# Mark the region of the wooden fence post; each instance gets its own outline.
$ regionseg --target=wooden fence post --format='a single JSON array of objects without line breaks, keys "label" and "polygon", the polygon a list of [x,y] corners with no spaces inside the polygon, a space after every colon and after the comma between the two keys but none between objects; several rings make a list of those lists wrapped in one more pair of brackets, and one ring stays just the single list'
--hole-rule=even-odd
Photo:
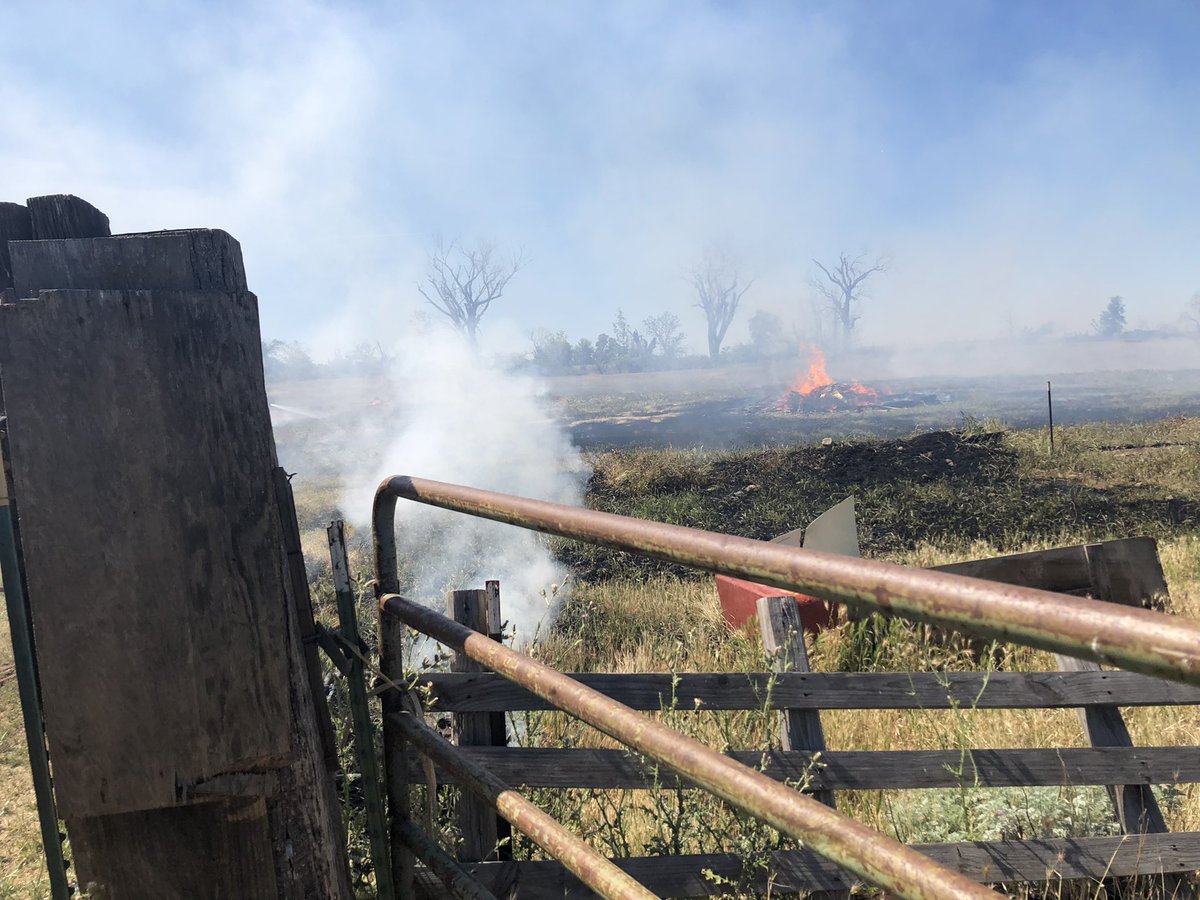
[{"label": "wooden fence post", "polygon": [[[793,597],[760,597],[757,602],[757,613],[764,649],[772,659],[773,670],[780,673],[791,672],[809,672],[803,627],[798,606]],[[780,711],[781,723],[781,750],[823,752],[827,748],[818,710],[785,709]],[[814,798],[836,810],[836,803],[832,791],[818,790],[813,792]]]},{"label": "wooden fence post", "polygon": [[[415,857],[402,836],[404,822],[411,819],[408,745],[401,730],[391,719],[392,714],[403,712],[402,696],[394,689],[382,691],[381,702],[383,716],[384,772],[386,787],[392,881],[398,900],[413,900],[416,896],[414,884]],[[378,622],[378,635],[380,670],[385,680],[403,686],[405,681],[404,654],[406,626],[396,617],[387,615],[380,611]],[[394,592],[396,587],[376,584],[376,592]]]},{"label": "wooden fence post", "polygon": [[[464,861],[480,861],[498,858],[497,847],[499,836],[496,812],[491,806],[463,790],[459,802],[458,815],[462,841],[458,857]],[[485,635],[490,635],[489,606],[494,602],[498,613],[499,585],[496,581],[494,591],[476,589],[451,591],[446,594],[447,615],[455,621]],[[454,741],[460,746],[492,746],[494,739],[493,713],[455,713],[453,717]],[[479,672],[486,671],[480,665],[462,654],[455,653],[450,664],[451,672]]]},{"label": "wooden fence post", "polygon": [[[1167,595],[1167,588],[1153,539],[1142,538],[1128,541],[1090,544],[1084,547],[1091,587],[1088,592],[1094,598],[1128,605],[1150,607],[1163,601]],[[1123,835],[1168,833],[1165,819],[1150,786],[1146,784],[1107,785],[1116,820]],[[1090,747],[1133,747],[1133,742],[1119,706],[1094,706],[1075,710]],[[1101,670],[1099,663],[1056,654],[1057,666],[1063,671],[1087,672]],[[1163,886],[1168,896],[1174,896],[1186,883],[1176,875],[1163,876]]]},{"label": "wooden fence post", "polygon": [[[486,611],[487,633],[492,640],[502,642],[504,637],[500,593],[500,582],[496,580],[489,580],[484,583],[487,597]],[[496,819],[498,844],[497,849],[498,858],[502,860],[512,860],[512,825],[505,819],[497,815]],[[503,747],[508,745],[506,714],[503,710],[490,713],[490,736],[491,746]]]},{"label": "wooden fence post", "polygon": [[[774,672],[810,672],[803,626],[798,604],[792,596],[760,597],[757,602],[757,615],[765,652],[772,657],[772,667]],[[782,709],[780,713],[781,725],[781,749],[824,753],[827,748],[818,709]],[[847,900],[852,894],[848,891],[816,891],[808,895],[816,900]],[[811,793],[814,799],[836,810],[836,801],[832,790],[816,790]]]},{"label": "wooden fence post", "polygon": [[29,200],[36,239],[9,245],[18,302],[0,305],[0,352],[15,491],[21,502],[21,535],[58,805],[66,823],[82,888],[94,881],[115,897],[349,898],[351,892],[341,820],[323,757],[282,533],[281,510],[271,481],[276,458],[263,378],[256,298],[246,290],[238,242],[223,232],[202,230],[108,237],[107,218],[88,203],[65,196]]}]

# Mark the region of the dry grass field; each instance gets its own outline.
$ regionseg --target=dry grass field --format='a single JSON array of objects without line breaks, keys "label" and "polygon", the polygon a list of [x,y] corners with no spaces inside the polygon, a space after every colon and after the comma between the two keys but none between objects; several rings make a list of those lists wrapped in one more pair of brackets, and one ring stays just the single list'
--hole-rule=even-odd
[{"label": "dry grass field", "polygon": [[[1056,454],[1048,454],[1044,430],[999,430],[971,420],[961,432],[912,434],[903,439],[732,451],[628,450],[592,454],[588,504],[597,508],[763,538],[802,523],[851,491],[857,499],[865,555],[922,566],[1028,549],[1144,534],[1157,538],[1175,614],[1200,620],[1200,419],[1174,417],[1136,425],[1077,425],[1060,430]],[[554,548],[580,576],[555,623],[546,623],[536,655],[560,669],[578,671],[760,671],[768,665],[755,634],[729,632],[722,623],[711,579],[617,554],[562,544]],[[905,840],[926,841],[1105,833],[1114,827],[1103,789],[980,789],[966,781],[958,789],[853,793],[839,796],[839,809]],[[774,834],[694,792],[664,791],[537,791],[538,799],[559,816],[577,822],[592,841],[609,854],[733,851],[749,857],[786,844]],[[822,714],[830,749],[936,749],[1079,746],[1084,740],[1073,712],[964,710],[835,712]],[[46,896],[14,680],[0,684],[0,900]],[[843,625],[825,632],[810,648],[813,669],[946,670],[975,667],[962,653],[931,643],[907,623],[877,621],[867,626]],[[722,713],[667,709],[660,715],[716,747],[768,747],[777,727],[775,715],[755,711]],[[1200,715],[1187,709],[1132,709],[1126,714],[1135,743],[1200,747]],[[323,525],[337,513],[337,484],[304,484],[297,478],[299,515],[315,573],[322,573]],[[515,724],[526,743],[559,746],[610,746],[594,732],[555,713],[523,714]],[[1170,828],[1200,831],[1200,794],[1192,784],[1157,788]],[[1053,886],[1031,896],[1090,898],[1113,896],[1095,885]],[[1047,654],[1016,649],[1005,665],[1022,671],[1054,668]],[[320,575],[314,590],[323,615],[331,617],[328,583]],[[0,641],[0,674],[11,660],[6,632]],[[1121,897],[1150,896],[1144,885],[1124,888]],[[361,556],[354,563],[360,575],[369,567]],[[366,897],[370,873],[360,871]]]}]

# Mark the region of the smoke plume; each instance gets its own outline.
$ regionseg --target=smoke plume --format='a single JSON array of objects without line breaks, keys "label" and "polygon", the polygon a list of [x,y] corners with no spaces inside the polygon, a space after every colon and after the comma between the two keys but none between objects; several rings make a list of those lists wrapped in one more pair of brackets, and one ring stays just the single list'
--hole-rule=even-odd
[{"label": "smoke plume", "polygon": [[[573,505],[582,504],[584,472],[579,454],[545,410],[537,380],[508,373],[485,362],[455,334],[434,329],[399,345],[388,375],[393,400],[385,400],[378,415],[361,429],[360,451],[350,455],[366,462],[348,471],[342,507],[364,527],[375,488],[387,475],[411,475]],[[397,541],[405,592],[415,600],[440,608],[445,590],[482,588],[487,579],[500,579],[503,612],[522,641],[549,622],[554,606],[565,598],[566,569],[554,559],[543,536],[520,528],[401,500],[397,509]]]}]

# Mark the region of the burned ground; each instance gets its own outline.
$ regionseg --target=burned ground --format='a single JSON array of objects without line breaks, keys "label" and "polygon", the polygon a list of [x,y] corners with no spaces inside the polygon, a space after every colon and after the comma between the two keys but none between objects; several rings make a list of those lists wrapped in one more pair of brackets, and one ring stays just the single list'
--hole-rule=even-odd
[{"label": "burned ground", "polygon": [[[856,498],[861,546],[866,556],[883,557],[912,549],[923,543],[957,547],[979,540],[1014,550],[1034,542],[1055,543],[1063,534],[1084,535],[1091,540],[1142,534],[1166,538],[1200,522],[1200,503],[1188,497],[1165,497],[1130,484],[1110,485],[1072,472],[1064,455],[1062,470],[1040,469],[1030,455],[1027,435],[934,431],[895,440],[865,440],[738,452],[613,451],[597,455],[586,501],[592,508],[765,540],[804,524],[851,493]],[[607,550],[563,542],[558,554],[585,580],[687,573],[683,568]]]}]

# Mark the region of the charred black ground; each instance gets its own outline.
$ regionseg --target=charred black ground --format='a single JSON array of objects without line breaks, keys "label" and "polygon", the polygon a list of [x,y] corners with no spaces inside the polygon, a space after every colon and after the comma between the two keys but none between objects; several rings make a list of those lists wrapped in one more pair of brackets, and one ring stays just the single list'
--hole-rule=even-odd
[{"label": "charred black ground", "polygon": [[[927,543],[950,547],[982,539],[1003,549],[1025,547],[1032,541],[1054,542],[1060,535],[1084,533],[1092,540],[1137,535],[1168,536],[1200,522],[1200,502],[1190,498],[1153,496],[1128,483],[1111,484],[1070,471],[1068,455],[1060,456],[1061,468],[1039,466],[1018,438],[1002,432],[970,433],[935,431],[895,440],[867,440],[734,452],[611,451],[597,456],[586,499],[592,508],[765,540],[804,524],[851,493],[856,498],[861,546],[865,555],[882,557]],[[680,567],[592,547],[563,543],[558,549],[561,557],[585,580],[687,573]]]}]

